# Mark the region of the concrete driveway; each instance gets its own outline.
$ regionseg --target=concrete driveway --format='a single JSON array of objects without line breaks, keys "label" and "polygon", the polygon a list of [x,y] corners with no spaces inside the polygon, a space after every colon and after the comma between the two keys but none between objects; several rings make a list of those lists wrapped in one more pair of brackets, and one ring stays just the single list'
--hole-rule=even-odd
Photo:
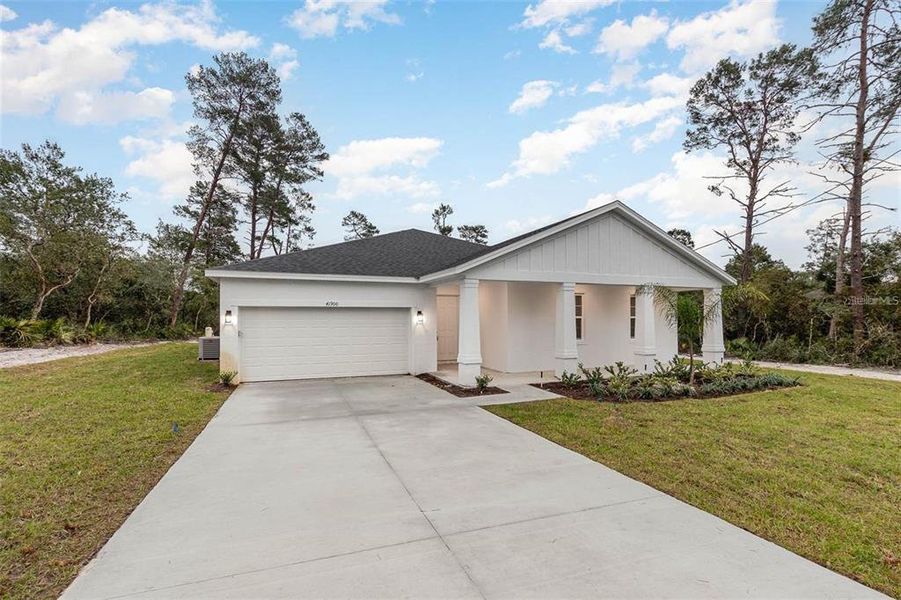
[{"label": "concrete driveway", "polygon": [[215,418],[66,592],[64,598],[279,598],[293,597],[421,598],[566,598],[842,598],[879,597],[878,593],[522,429],[410,376],[243,385],[231,396]]}]

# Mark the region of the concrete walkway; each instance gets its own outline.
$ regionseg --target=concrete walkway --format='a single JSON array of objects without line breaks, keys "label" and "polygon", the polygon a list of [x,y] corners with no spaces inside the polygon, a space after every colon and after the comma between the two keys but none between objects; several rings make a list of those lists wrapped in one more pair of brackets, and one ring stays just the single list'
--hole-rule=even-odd
[{"label": "concrete walkway", "polygon": [[875,592],[725,522],[567,450],[410,376],[243,385],[66,592],[64,598],[547,598],[848,598],[881,597]]},{"label": "concrete walkway", "polygon": [[760,361],[753,361],[755,365],[765,368],[782,369],[814,373],[847,376],[852,376],[890,381],[901,382],[901,373],[895,372],[870,369],[855,368],[834,366]]}]

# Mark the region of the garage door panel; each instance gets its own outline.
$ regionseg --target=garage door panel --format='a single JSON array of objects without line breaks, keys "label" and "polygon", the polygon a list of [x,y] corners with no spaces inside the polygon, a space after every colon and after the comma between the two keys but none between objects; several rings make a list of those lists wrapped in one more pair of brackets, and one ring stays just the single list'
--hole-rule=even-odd
[{"label": "garage door panel", "polygon": [[247,381],[397,374],[409,372],[409,342],[410,318],[408,309],[360,308],[274,308],[245,308],[241,310],[242,354],[242,380]]}]

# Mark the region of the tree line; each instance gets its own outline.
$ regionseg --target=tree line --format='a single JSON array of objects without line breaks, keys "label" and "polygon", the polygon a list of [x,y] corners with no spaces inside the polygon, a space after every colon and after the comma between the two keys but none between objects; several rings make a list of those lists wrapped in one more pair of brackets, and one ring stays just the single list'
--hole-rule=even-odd
[{"label": "tree line", "polygon": [[[727,336],[743,339],[750,351],[775,342],[803,356],[824,336],[823,352],[838,360],[858,361],[879,352],[878,362],[899,363],[901,351],[898,276],[900,260],[897,229],[866,229],[865,222],[875,210],[897,210],[896,206],[884,207],[866,199],[874,181],[898,168],[898,148],[894,144],[901,105],[901,5],[895,0],[833,0],[812,22],[813,43],[808,49],[785,43],[744,62],[724,58],[692,86],[687,104],[688,128],[683,146],[686,151],[709,150],[725,153],[728,174],[711,182],[710,192],[735,204],[742,218],[738,232],[716,231],[733,255],[727,268],[743,287],[759,292],[742,295],[754,299],[738,304],[727,318]],[[837,200],[842,209],[809,232],[809,261],[798,274],[771,258],[759,239],[767,224],[801,208]],[[795,149],[804,135],[817,129],[827,131],[813,139],[823,160],[813,175],[824,182],[825,191],[813,197],[803,197],[792,181],[777,178],[780,167],[796,163]],[[792,285],[795,296],[781,294],[785,285]],[[806,320],[806,332],[795,320]]]},{"label": "tree line", "polygon": [[[761,354],[775,344],[807,356],[816,346],[833,360],[899,362],[898,231],[866,227],[866,222],[880,207],[867,197],[876,180],[897,168],[895,139],[901,95],[901,8],[892,0],[833,0],[814,20],[812,46],[781,45],[746,61],[724,59],[692,85],[687,104],[688,127],[683,146],[688,153],[707,149],[725,155],[726,176],[710,180],[711,195],[735,204],[741,227],[715,232],[732,254],[727,268],[749,292],[726,316],[726,336]],[[114,329],[120,336],[182,336],[217,322],[217,287],[202,274],[207,267],[298,250],[309,245],[315,234],[311,218],[315,205],[306,184],[322,179],[328,152],[315,129],[302,113],[282,114],[280,77],[266,61],[240,53],[222,53],[185,76],[194,116],[187,143],[196,180],[169,220],[161,220],[151,235],[140,235],[121,207],[128,196],[116,191],[111,180],[66,164],[63,150],[52,142],[0,152],[0,282],[0,336],[4,343],[27,343],[26,338],[94,337]],[[772,258],[760,241],[769,222],[821,202],[838,203],[842,209],[809,232],[808,263],[796,272]],[[822,179],[825,191],[813,197],[804,197],[791,180],[777,179],[781,167],[797,163],[796,150],[803,137],[813,134],[823,161],[812,175]],[[451,225],[452,206],[440,203],[430,216],[436,233],[486,245],[489,233],[484,225]],[[379,228],[364,214],[353,209],[340,221],[348,240],[379,235]],[[689,231],[672,230],[669,234],[693,247]],[[894,347],[894,358],[876,357],[874,347]],[[51,320],[40,332],[34,322]]]}]

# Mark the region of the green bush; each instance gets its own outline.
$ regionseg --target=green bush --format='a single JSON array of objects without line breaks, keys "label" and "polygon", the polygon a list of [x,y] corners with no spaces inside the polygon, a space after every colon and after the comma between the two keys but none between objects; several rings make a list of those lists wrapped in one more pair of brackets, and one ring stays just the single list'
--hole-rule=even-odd
[{"label": "green bush", "polygon": [[607,392],[621,400],[629,398],[632,394],[631,389],[633,385],[637,380],[638,371],[634,367],[626,366],[622,361],[618,361],[612,365],[608,365],[604,367],[604,371],[609,374],[605,381]]},{"label": "green bush", "polygon": [[219,383],[226,386],[231,386],[233,380],[237,375],[237,371],[220,371],[218,378]]},{"label": "green bush", "polygon": [[751,341],[744,337],[741,337],[733,340],[726,340],[725,344],[727,353],[733,356],[744,358],[753,357],[757,351],[757,346]]},{"label": "green bush", "polygon": [[608,392],[606,387],[603,381],[592,380],[587,382],[589,393],[596,398],[600,399],[607,396]]},{"label": "green bush", "polygon": [[560,381],[564,386],[568,388],[572,388],[579,384],[581,380],[580,374],[576,373],[570,373],[564,370],[560,377]]},{"label": "green bush", "polygon": [[773,388],[788,387],[799,385],[800,381],[796,378],[787,377],[777,373],[767,373],[748,377],[734,377],[730,379],[719,379],[700,385],[697,390],[701,395],[710,396],[720,396]]},{"label": "green bush", "polygon": [[685,383],[689,382],[690,370],[688,361],[681,359],[678,355],[674,355],[671,360],[665,363],[655,360],[654,375],[661,377],[676,379],[678,381]]},{"label": "green bush", "polygon": [[595,384],[602,384],[604,380],[604,372],[601,367],[597,367],[589,369],[587,368],[580,362],[578,366],[579,371],[590,386],[593,382]]},{"label": "green bush", "polygon": [[490,375],[484,374],[475,377],[476,387],[480,393],[486,390],[493,379]]}]

